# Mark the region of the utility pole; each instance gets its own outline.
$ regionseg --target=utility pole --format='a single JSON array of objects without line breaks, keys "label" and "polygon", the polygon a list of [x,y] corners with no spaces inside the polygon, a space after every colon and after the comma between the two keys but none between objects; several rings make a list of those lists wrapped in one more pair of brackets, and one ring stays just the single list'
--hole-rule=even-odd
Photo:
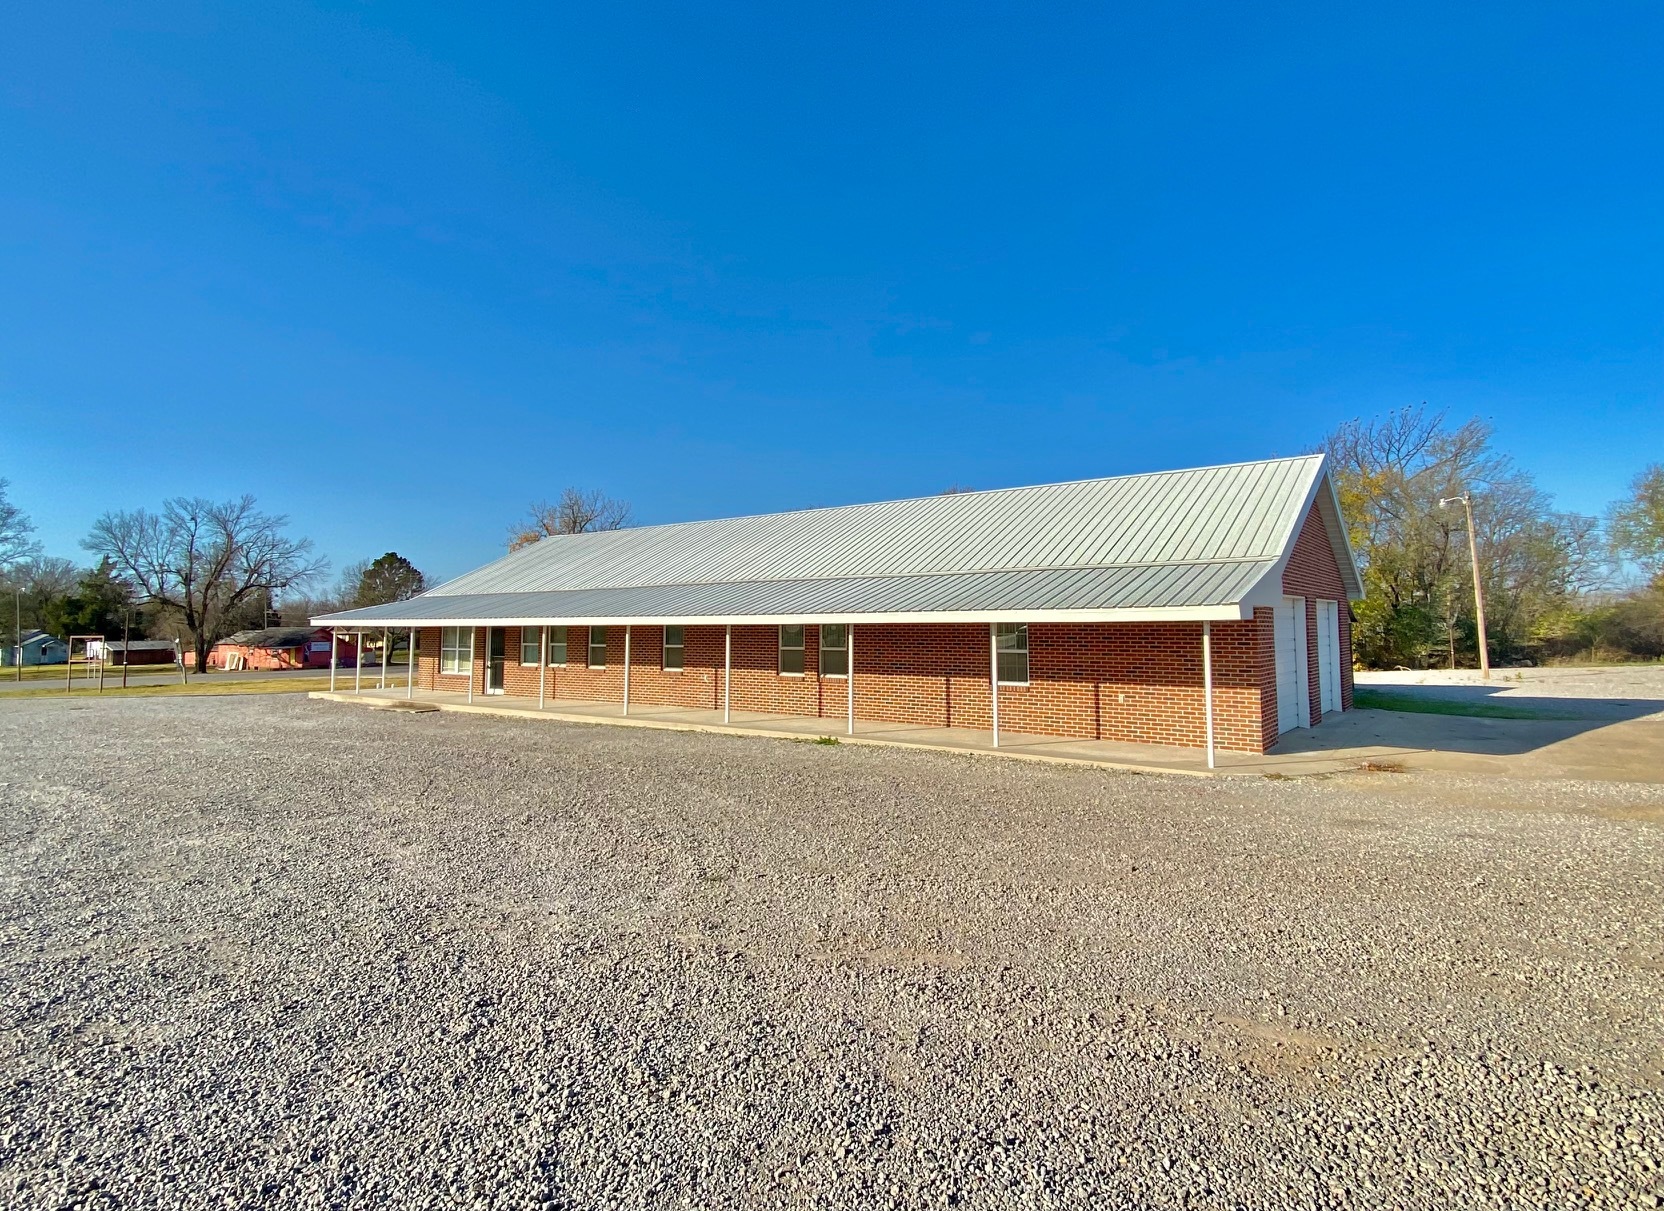
[{"label": "utility pole", "polygon": [[18,587],[14,592],[14,600],[15,612],[14,616],[16,645],[14,650],[15,678],[18,683],[22,681],[22,666],[23,648],[21,626],[21,591]]},{"label": "utility pole", "polygon": [[131,607],[129,606],[124,613],[123,648],[123,664],[122,668],[123,674],[122,687],[126,689],[128,682],[128,667],[130,663],[130,625]]},{"label": "utility pole", "polygon": [[1486,624],[1475,531],[1470,496],[1466,491],[1459,496],[1439,499],[1440,508],[1459,502],[1464,506],[1474,588],[1478,639],[1478,653],[1483,680],[1489,681],[1490,670]]}]

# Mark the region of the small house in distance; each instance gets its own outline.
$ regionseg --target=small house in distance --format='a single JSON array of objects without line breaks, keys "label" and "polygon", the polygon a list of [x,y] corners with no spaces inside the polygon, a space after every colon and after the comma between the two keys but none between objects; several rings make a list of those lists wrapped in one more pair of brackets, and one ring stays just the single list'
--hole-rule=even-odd
[{"label": "small house in distance", "polygon": [[[67,664],[69,653],[67,644],[49,633],[36,629],[23,632],[21,647],[21,662],[23,666]],[[0,663],[5,667],[15,667],[19,662],[19,647],[14,640],[0,651]]]},{"label": "small house in distance", "polygon": [[117,667],[136,667],[146,665],[172,665],[178,660],[178,648],[174,640],[147,639],[143,640],[96,640],[88,643],[88,657],[94,659],[103,659],[106,664]]},{"label": "small house in distance", "polygon": [[[315,669],[325,670],[329,668],[331,641],[329,629],[320,627],[278,627],[239,632],[215,644],[208,657],[210,667],[222,670],[242,669],[257,670]],[[353,667],[356,663],[356,649],[352,640],[344,635],[337,645],[338,667]]]}]

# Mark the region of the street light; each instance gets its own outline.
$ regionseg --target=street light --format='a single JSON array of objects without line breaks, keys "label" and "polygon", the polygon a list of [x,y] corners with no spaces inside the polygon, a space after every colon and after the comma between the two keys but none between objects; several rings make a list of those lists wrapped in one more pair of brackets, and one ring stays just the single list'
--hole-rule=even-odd
[{"label": "street light", "polygon": [[1465,510],[1474,588],[1478,637],[1478,652],[1483,680],[1489,680],[1490,671],[1486,625],[1478,555],[1470,496],[1465,492],[1458,496],[1440,499],[1438,503],[1441,508],[1460,502]]}]

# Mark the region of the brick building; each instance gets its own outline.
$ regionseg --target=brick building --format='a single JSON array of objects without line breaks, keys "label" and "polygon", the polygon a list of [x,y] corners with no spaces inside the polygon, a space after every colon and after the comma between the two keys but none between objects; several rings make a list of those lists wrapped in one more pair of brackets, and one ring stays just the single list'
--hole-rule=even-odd
[{"label": "brick building", "polygon": [[358,645],[349,637],[336,638],[329,629],[314,626],[268,628],[238,632],[218,642],[211,648],[208,659],[210,667],[222,670],[328,669],[331,665],[331,651],[333,645],[335,662],[341,667],[354,667],[357,662]]},{"label": "brick building", "polygon": [[847,724],[876,720],[1059,736],[1262,752],[1284,734],[1351,705],[1350,605],[1362,587],[1322,455],[1296,458],[778,514],[547,538],[408,601],[326,615],[313,621],[347,634],[409,628],[417,644],[417,688],[554,701],[576,699],[821,716]]}]

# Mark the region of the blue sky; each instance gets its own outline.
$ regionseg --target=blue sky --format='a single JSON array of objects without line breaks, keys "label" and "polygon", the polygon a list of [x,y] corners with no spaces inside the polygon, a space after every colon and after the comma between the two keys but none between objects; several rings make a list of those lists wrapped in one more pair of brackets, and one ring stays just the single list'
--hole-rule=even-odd
[{"label": "blue sky", "polygon": [[495,557],[515,516],[567,484],[604,489],[651,523],[1298,453],[1340,420],[1415,402],[1493,420],[1501,441],[1569,509],[1595,513],[1664,445],[1664,10],[1657,6],[978,6],[276,5],[13,6],[0,50],[0,472],[54,554],[71,555],[97,513],[188,495],[254,494],[340,564],[395,548],[442,577]]}]

